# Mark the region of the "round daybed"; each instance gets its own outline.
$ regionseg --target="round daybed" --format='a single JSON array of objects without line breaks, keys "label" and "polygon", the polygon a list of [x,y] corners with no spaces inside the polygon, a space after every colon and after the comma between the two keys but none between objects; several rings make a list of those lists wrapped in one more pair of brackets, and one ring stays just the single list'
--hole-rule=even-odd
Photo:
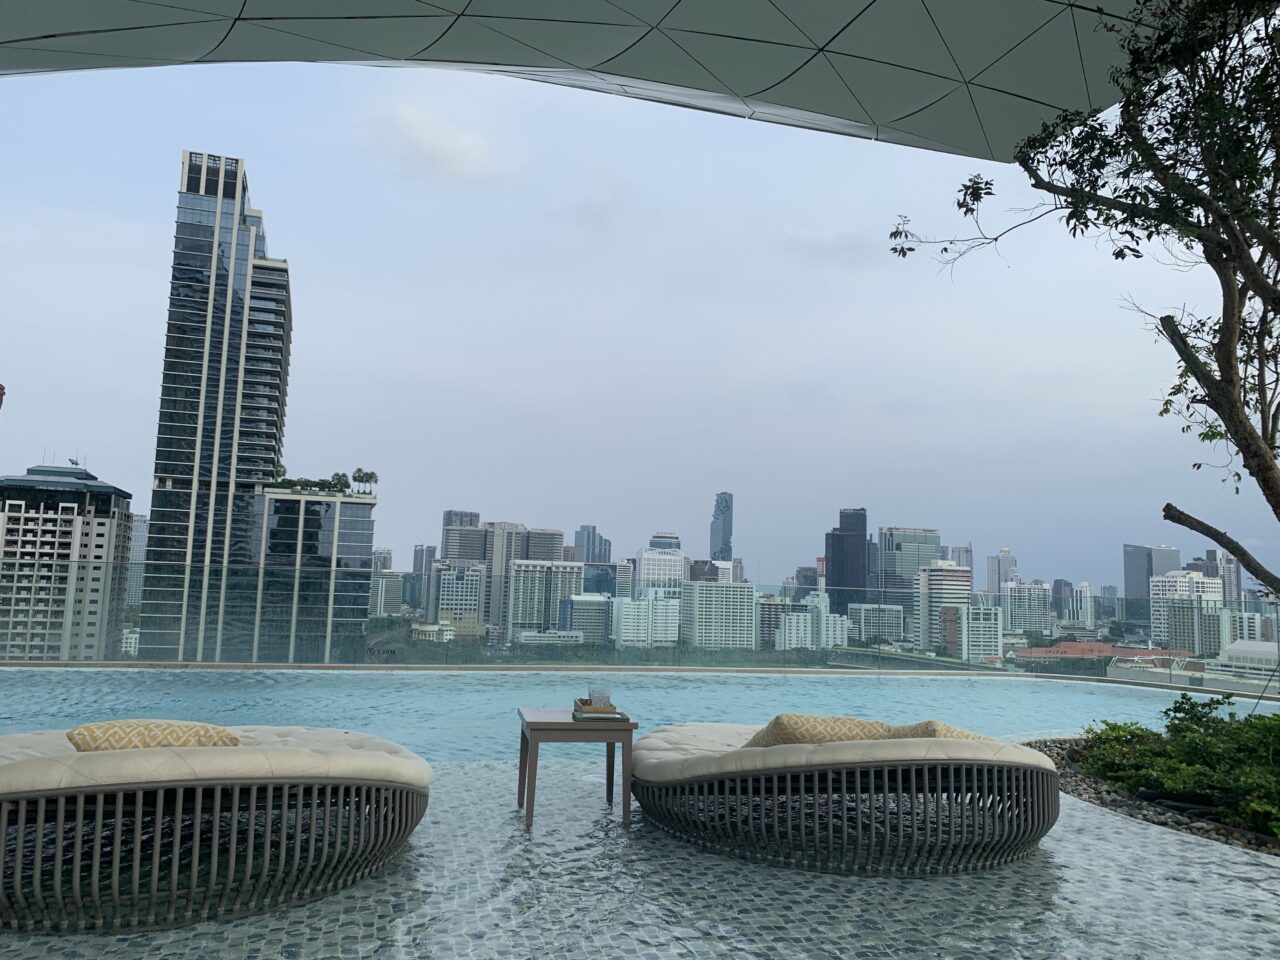
[{"label": "round daybed", "polygon": [[922,736],[744,747],[760,726],[693,723],[664,727],[638,739],[633,751],[633,792],[647,816],[667,831],[711,849],[747,858],[834,872],[906,875],[949,874],[996,866],[1024,857],[1054,824],[1059,812],[1058,775],[1051,759],[1035,750],[966,733],[968,739]]},{"label": "round daybed", "polygon": [[368,877],[401,848],[426,811],[432,768],[415,754],[376,736],[320,728],[250,726],[225,728],[239,738],[239,746],[146,747],[77,752],[63,730],[0,736],[0,825],[5,843],[0,881],[0,927],[35,931],[130,930],[243,915],[309,900]]}]

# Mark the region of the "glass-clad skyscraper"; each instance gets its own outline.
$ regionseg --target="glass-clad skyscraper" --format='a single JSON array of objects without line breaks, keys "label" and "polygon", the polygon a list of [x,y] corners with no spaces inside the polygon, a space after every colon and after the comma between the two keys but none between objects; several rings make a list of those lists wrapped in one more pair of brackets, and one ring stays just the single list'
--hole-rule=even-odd
[{"label": "glass-clad skyscraper", "polygon": [[[270,487],[280,477],[292,323],[288,263],[268,256],[262,214],[251,206],[244,166],[237,159],[187,151],[182,163],[140,628],[139,659],[230,662],[326,660],[333,656],[333,582],[336,569],[359,569],[367,599],[372,533],[354,549],[340,549],[346,524],[371,524],[372,499],[322,493],[299,495]],[[294,570],[281,581],[279,566]],[[314,622],[322,605],[325,622]]]},{"label": "glass-clad skyscraper", "polygon": [[716,494],[710,530],[710,539],[709,554],[711,560],[729,561],[733,559],[732,537],[733,533],[733,494],[729,492],[721,492]]}]

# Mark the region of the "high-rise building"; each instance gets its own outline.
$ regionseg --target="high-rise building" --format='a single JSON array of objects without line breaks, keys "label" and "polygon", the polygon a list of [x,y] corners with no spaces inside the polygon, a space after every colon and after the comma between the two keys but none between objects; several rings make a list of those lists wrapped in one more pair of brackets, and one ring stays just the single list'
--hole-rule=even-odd
[{"label": "high-rise building", "polygon": [[[308,491],[297,483],[279,485],[292,328],[289,265],[268,255],[262,214],[250,204],[244,166],[238,159],[183,152],[139,639],[140,659],[194,661],[304,660],[318,656],[363,658],[363,644],[332,620],[350,609],[366,616],[370,574],[373,496]],[[290,592],[276,591],[286,581],[295,584]]]},{"label": "high-rise building", "polygon": [[429,622],[439,622],[445,618],[456,624],[467,619],[475,625],[481,624],[487,574],[484,562],[463,560],[441,560],[434,563],[431,570],[427,604],[427,618]]},{"label": "high-rise building", "polygon": [[527,534],[525,557],[531,559],[564,561],[564,536],[563,531],[557,529],[541,528],[530,528]]},{"label": "high-rise building", "polygon": [[125,602],[132,519],[129,494],[79,467],[34,466],[23,475],[0,477],[0,660],[71,661],[113,659],[119,656],[120,618]]},{"label": "high-rise building", "polygon": [[433,545],[416,544],[414,548],[412,570],[413,574],[429,574],[433,563],[436,558],[437,548]]},{"label": "high-rise building", "polygon": [[1019,576],[1016,557],[1013,556],[1008,547],[1001,547],[996,555],[987,557],[987,575],[986,588],[987,592],[998,596],[1001,592],[1003,584],[1008,581],[1019,581]]},{"label": "high-rise building", "polygon": [[582,593],[583,565],[575,562],[569,563],[559,560],[513,559],[507,568],[509,581],[507,612],[504,625],[507,642],[516,642],[526,633],[541,633],[569,629],[560,621],[561,601]]},{"label": "high-rise building", "polygon": [[744,562],[742,558],[733,558],[731,565],[732,581],[740,583],[747,582]]},{"label": "high-rise building", "polygon": [[600,535],[594,525],[582,525],[575,533],[574,540],[575,560],[584,563],[601,563],[608,564],[611,560],[611,540]]},{"label": "high-rise building", "polygon": [[389,548],[384,548],[374,547],[372,553],[372,571],[374,575],[389,571],[393,569],[393,551]]},{"label": "high-rise building", "polygon": [[680,551],[682,548],[680,539],[677,534],[669,532],[657,532],[650,538],[649,545],[650,549],[673,550]]},{"label": "high-rise building", "polygon": [[867,514],[865,508],[846,508],[840,510],[838,525],[825,535],[826,584],[834,593],[833,604],[838,613],[843,613],[849,602],[867,602],[865,592],[868,586]]},{"label": "high-rise building", "polygon": [[148,522],[147,514],[131,514],[131,533],[124,605],[129,608],[137,608],[141,606],[145,568]]},{"label": "high-rise building", "polygon": [[711,560],[731,562],[733,558],[732,536],[733,532],[733,494],[729,492],[721,492],[716,494],[710,526],[710,548],[709,555]]},{"label": "high-rise building", "polygon": [[621,561],[615,565],[616,588],[614,596],[630,598],[635,596],[635,581],[636,561],[633,557]]},{"label": "high-rise building", "polygon": [[797,566],[794,577],[796,588],[816,588],[818,583],[818,568],[815,564],[814,566]]},{"label": "high-rise building", "polygon": [[684,584],[680,597],[681,609],[681,622],[680,633],[682,642],[699,648],[749,650],[757,647],[755,589],[753,585],[728,582],[689,582]]},{"label": "high-rise building", "polygon": [[773,649],[778,629],[781,627],[783,616],[790,613],[803,613],[807,609],[802,602],[795,602],[785,596],[759,595],[757,599],[756,611],[757,625],[757,636],[760,649],[767,650]]},{"label": "high-rise building", "polygon": [[919,571],[939,559],[941,543],[939,530],[924,528],[881,527],[879,531],[878,568],[878,601],[903,605],[911,635],[915,639],[918,627],[916,601],[916,581]]},{"label": "high-rise building", "polygon": [[942,607],[959,607],[963,611],[970,605],[972,592],[972,573],[969,568],[957,566],[954,561],[938,560],[918,572],[916,589],[917,597],[916,608],[918,612],[915,627],[916,644],[919,649],[928,651],[945,644],[941,613]]},{"label": "high-rise building", "polygon": [[1072,604],[1074,592],[1074,586],[1071,581],[1056,577],[1052,583],[1051,590],[1051,603],[1055,616],[1060,620],[1068,619],[1068,614]]},{"label": "high-rise building", "polygon": [[460,560],[476,560],[483,561],[489,558],[486,553],[487,533],[486,528],[464,525],[448,525],[443,528],[440,555],[441,559]]},{"label": "high-rise building", "polygon": [[613,601],[613,639],[618,648],[676,647],[679,637],[681,600],[649,596],[641,599],[620,598]]},{"label": "high-rise building", "polygon": [[1053,633],[1055,622],[1051,601],[1051,592],[1049,586],[1038,580],[1027,583],[1007,579],[1001,586],[1000,603],[1004,619],[1004,629],[1013,633],[1038,632],[1047,636]]},{"label": "high-rise building", "polygon": [[[460,510],[444,510],[442,520],[442,536],[441,541],[442,551],[445,541],[445,531],[451,527],[478,528],[480,524],[480,516],[479,512]],[[442,552],[442,556],[449,555]]]},{"label": "high-rise building", "polygon": [[1179,549],[1172,547],[1123,544],[1124,596],[1127,601],[1150,599],[1149,589],[1151,577],[1165,575],[1180,568],[1181,564]]},{"label": "high-rise building", "polygon": [[686,558],[680,549],[647,547],[641,550],[636,558],[634,595],[638,598],[650,595],[678,598],[685,575]]},{"label": "high-rise building", "polygon": [[962,545],[953,545],[950,549],[950,559],[954,561],[958,566],[973,568],[973,552],[972,543]]},{"label": "high-rise building", "polygon": [[613,614],[612,610],[613,598],[606,594],[581,593],[560,600],[559,629],[581,633],[583,642],[601,645],[609,644],[613,630]]},{"label": "high-rise building", "polygon": [[[1221,609],[1224,593],[1221,579],[1207,576],[1197,571],[1174,570],[1150,578],[1148,594],[1150,601],[1151,641],[1154,646],[1178,649],[1170,640],[1176,637],[1185,641],[1188,631],[1184,629],[1171,631],[1169,627],[1170,601],[1189,601],[1179,605],[1182,609],[1195,610],[1202,602],[1209,602],[1212,607],[1212,617],[1216,618]],[[1180,649],[1194,649],[1190,645]]]},{"label": "high-rise building", "polygon": [[1220,576],[1223,582],[1224,592],[1224,601],[1233,604],[1239,603],[1241,599],[1241,590],[1242,580],[1239,560],[1229,553],[1210,550],[1206,552],[1206,557],[1213,555],[1218,561],[1220,569]]},{"label": "high-rise building", "polygon": [[[821,650],[847,646],[850,623],[845,615],[831,613],[829,596],[821,583],[818,589],[811,593],[798,605],[800,609],[782,614],[773,638],[773,648],[778,650],[801,649]],[[765,645],[762,637],[760,644]]]},{"label": "high-rise building", "polygon": [[1091,586],[1087,581],[1083,581],[1074,587],[1065,619],[1081,626],[1091,629],[1096,626],[1097,618],[1095,607],[1095,599],[1093,595]]},{"label": "high-rise building", "polygon": [[403,575],[387,570],[374,573],[371,583],[369,602],[369,617],[387,617],[400,615],[403,602]]},{"label": "high-rise building", "polygon": [[712,582],[735,582],[733,576],[733,566],[731,562],[712,560],[694,560],[687,563],[684,578],[691,581]]},{"label": "high-rise building", "polygon": [[499,640],[507,640],[506,620],[509,609],[509,574],[514,561],[528,558],[528,529],[523,524],[508,522],[486,522],[483,528],[485,539],[483,555],[487,567],[486,594],[483,618],[493,629],[492,636]]},{"label": "high-rise building", "polygon": [[436,557],[437,548],[433,545],[418,544],[414,546],[412,572],[405,575],[403,602],[414,610],[425,611],[427,607],[431,569]]},{"label": "high-rise building", "polygon": [[974,663],[979,663],[1000,658],[1002,654],[1003,630],[1003,612],[1000,607],[969,604],[959,605],[944,605],[939,610],[942,644],[952,657]]}]

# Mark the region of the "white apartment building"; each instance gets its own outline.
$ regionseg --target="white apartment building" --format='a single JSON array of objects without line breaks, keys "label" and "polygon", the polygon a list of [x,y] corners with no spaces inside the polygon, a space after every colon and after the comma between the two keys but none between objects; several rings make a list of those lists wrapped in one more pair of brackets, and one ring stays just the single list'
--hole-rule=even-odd
[{"label": "white apartment building", "polygon": [[1052,607],[1050,586],[1037,580],[1027,583],[1016,581],[1005,581],[1000,588],[1000,604],[1003,611],[1005,630],[1015,633],[1037,631],[1047,636],[1052,634],[1056,623],[1056,618]]},{"label": "white apartment building", "polygon": [[944,607],[969,606],[972,595],[972,574],[969,568],[959,566],[953,561],[937,560],[918,571],[916,579],[916,600],[917,622],[915,626],[915,640],[917,648],[927,651],[944,644],[944,638],[941,612]]},{"label": "white apartment building", "polygon": [[848,642],[849,622],[846,616],[831,613],[828,594],[821,584],[819,589],[806,596],[802,602],[804,610],[783,613],[773,639],[773,647],[778,650],[801,649],[828,649],[845,646]]},{"label": "white apartment building", "polygon": [[[1223,581],[1216,577],[1207,577],[1199,571],[1176,570],[1160,575],[1149,578],[1151,629],[1151,641],[1154,646],[1182,649],[1193,649],[1193,647],[1171,644],[1169,621],[1169,601],[1207,601],[1215,604],[1212,610],[1212,616],[1217,618],[1224,596]],[[1193,643],[1196,626],[1188,630],[1187,619],[1188,606],[1184,604],[1177,617],[1176,631],[1180,643],[1186,643],[1189,635]]]},{"label": "white apartment building", "polygon": [[691,582],[682,584],[680,634],[683,642],[706,649],[757,649],[755,586],[749,583]]},{"label": "white apartment building", "polygon": [[582,593],[584,567],[582,563],[557,560],[518,560],[512,560],[508,568],[507,581],[508,606],[505,620],[507,641],[512,642],[518,638],[525,642],[522,634],[529,632],[542,633],[561,629],[560,617],[561,601]]},{"label": "white apartment building", "polygon": [[117,657],[120,640],[120,615],[125,599],[131,531],[130,495],[78,467],[41,466],[29,468],[25,475],[0,477],[0,660],[98,660]]},{"label": "white apartment building", "polygon": [[848,633],[848,643],[852,645],[889,643],[898,644],[904,640],[904,609],[901,605],[889,604],[849,604],[847,611]]},{"label": "white apartment building", "polygon": [[619,647],[642,648],[677,646],[679,637],[681,603],[678,599],[650,597],[640,599],[618,598],[613,601],[613,641]]},{"label": "white apartment building", "polygon": [[427,612],[429,622],[439,622],[446,617],[455,622],[470,618],[478,622],[482,619],[487,570],[483,561],[447,560],[433,563],[428,593]]},{"label": "white apartment building", "polygon": [[1083,581],[1074,587],[1068,612],[1067,621],[1092,630],[1096,625],[1095,600],[1091,586],[1087,581]]},{"label": "white apartment building", "polygon": [[682,551],[678,549],[646,547],[637,553],[635,569],[635,597],[652,596],[671,598],[680,598],[682,584],[685,578],[686,558]]},{"label": "white apartment building", "polygon": [[370,586],[369,617],[387,617],[400,615],[403,602],[403,578],[401,574],[387,571],[373,573]]},{"label": "white apartment building", "polygon": [[963,644],[960,658],[972,663],[981,663],[987,658],[1001,658],[1003,651],[1002,647],[1003,629],[1003,612],[1000,607],[968,605],[965,610]]}]

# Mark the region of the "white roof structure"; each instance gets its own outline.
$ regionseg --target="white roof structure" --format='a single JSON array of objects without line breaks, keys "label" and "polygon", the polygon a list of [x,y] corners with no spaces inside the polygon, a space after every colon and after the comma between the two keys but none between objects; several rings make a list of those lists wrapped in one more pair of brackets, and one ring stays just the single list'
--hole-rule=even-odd
[{"label": "white roof structure", "polygon": [[1009,160],[1017,143],[1062,109],[1108,106],[1117,98],[1107,74],[1118,57],[1117,35],[1102,26],[1122,23],[1132,0],[370,0],[0,0],[0,74],[198,63],[288,61],[431,65],[497,73],[819,130],[996,160]]}]

